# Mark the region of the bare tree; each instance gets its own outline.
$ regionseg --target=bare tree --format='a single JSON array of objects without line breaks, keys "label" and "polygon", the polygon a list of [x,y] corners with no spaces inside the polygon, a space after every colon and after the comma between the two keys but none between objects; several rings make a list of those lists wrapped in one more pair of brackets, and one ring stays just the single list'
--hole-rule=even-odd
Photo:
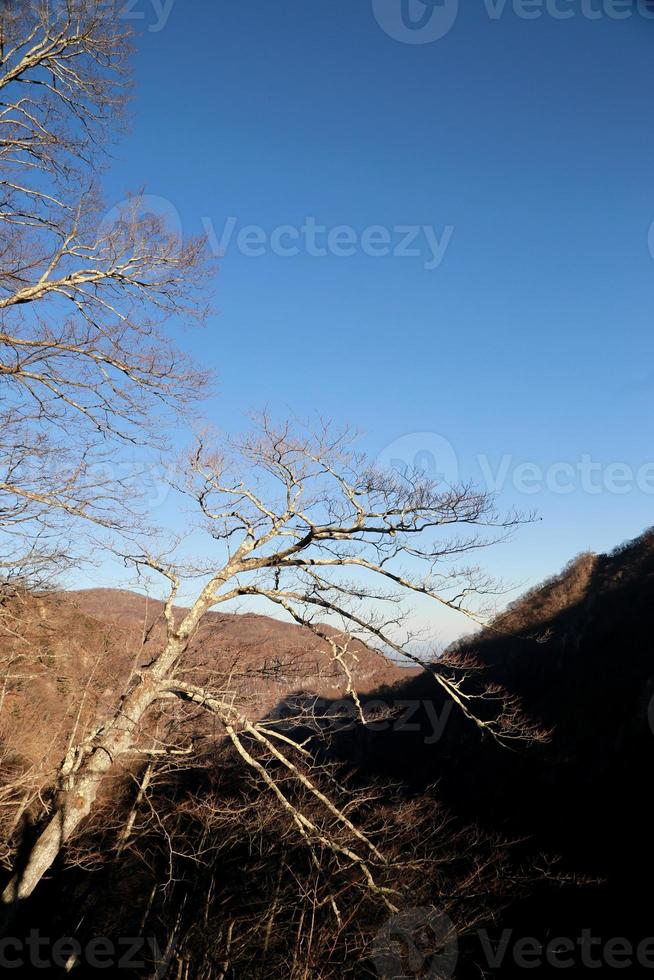
[{"label": "bare tree", "polygon": [[[153,737],[153,714],[170,705],[212,717],[306,844],[315,868],[322,852],[356,872],[366,891],[394,910],[394,893],[379,873],[389,862],[377,843],[313,773],[311,751],[241,701],[230,677],[198,676],[190,669],[189,648],[206,613],[238,599],[265,602],[327,644],[363,725],[367,720],[356,689],[354,634],[379,650],[416,660],[408,601],[412,596],[439,603],[479,621],[484,610],[474,601],[493,594],[493,585],[479,569],[456,563],[511,529],[519,518],[495,514],[492,498],[469,487],[441,487],[419,477],[382,474],[349,451],[347,437],[332,437],[327,429],[307,435],[261,422],[257,435],[215,452],[201,440],[185,463],[179,488],[193,503],[205,532],[206,557],[189,564],[171,559],[166,549],[140,546],[133,516],[124,510],[131,487],[100,468],[120,445],[156,443],[167,413],[185,410],[207,382],[176,350],[160,328],[165,321],[198,321],[205,316],[203,241],[185,240],[136,194],[108,213],[96,177],[119,126],[128,93],[129,37],[104,0],[20,0],[0,14],[0,573],[33,576],[66,563],[76,520],[123,532],[122,558],[138,569],[161,575],[168,584],[163,635],[150,638],[148,663],[135,666],[111,711],[91,725],[79,710],[43,826],[2,895],[6,905],[29,896],[95,807],[103,781],[131,756],[156,758],[163,748]],[[429,664],[434,680],[472,724],[501,741],[528,735],[514,705],[500,700],[494,717],[481,719],[461,677],[439,661]],[[202,583],[190,608],[180,612],[175,604],[198,579]],[[165,745],[165,757],[188,751],[184,745]],[[125,846],[133,821],[118,834],[118,847]],[[299,787],[311,806],[300,804],[290,785]]]},{"label": "bare tree", "polygon": [[[366,886],[393,909],[392,897],[376,880],[374,866],[384,866],[384,854],[293,758],[308,752],[281,729],[245,713],[228,681],[216,688],[189,678],[189,645],[206,613],[245,597],[268,602],[292,620],[305,625],[326,642],[365,724],[353,677],[352,633],[358,633],[382,653],[394,652],[420,662],[412,650],[411,618],[405,601],[418,595],[479,620],[481,600],[493,593],[492,583],[474,566],[461,568],[456,562],[508,532],[521,519],[513,513],[503,518],[494,511],[492,498],[467,486],[443,487],[421,477],[382,473],[349,450],[347,435],[331,436],[327,427],[314,434],[294,433],[288,426],[274,427],[263,417],[255,435],[212,452],[200,441],[182,467],[187,479],[179,486],[198,508],[209,546],[207,559],[188,567],[147,550],[126,549],[123,556],[138,568],[161,574],[171,587],[164,608],[165,632],[147,664],[134,672],[114,714],[71,748],[60,768],[56,804],[24,865],[5,889],[4,902],[28,897],[93,807],[102,781],[120,759],[145,747],[148,712],[170,700],[212,713],[242,759],[258,774],[309,846],[318,846],[359,869]],[[501,740],[529,736],[513,706],[501,703],[492,719],[481,720],[461,681],[436,659],[427,669],[472,725]],[[333,824],[349,833],[348,844],[323,829],[285,792],[285,780],[296,781],[326,812]],[[191,607],[181,613],[174,607],[182,590],[201,575],[204,583]],[[274,777],[257,753],[261,752],[285,773],[284,780]]]},{"label": "bare tree", "polygon": [[183,410],[202,392],[208,376],[192,367],[159,328],[167,319],[183,322],[202,320],[207,311],[203,288],[208,271],[202,239],[183,240],[164,215],[150,212],[138,192],[108,213],[98,187],[98,175],[108,160],[108,148],[120,131],[129,88],[129,35],[111,5],[99,0],[19,0],[0,9],[0,531],[0,568],[52,555],[60,520],[89,513],[113,524],[119,511],[117,483],[109,490],[106,464],[117,444],[150,442],[166,429],[166,412]]},{"label": "bare tree", "polygon": [[[359,868],[318,844],[310,848],[268,791],[261,777],[241,765],[229,746],[211,741],[183,772],[173,770],[175,758],[154,769],[148,764],[140,781],[145,791],[133,824],[128,852],[122,851],[109,887],[94,894],[101,910],[98,924],[85,922],[87,936],[111,924],[111,934],[148,933],[156,929],[160,951],[171,951],[169,971],[176,975],[175,958],[193,977],[208,978],[224,975],[256,977],[337,977],[369,975],[362,963],[390,911],[360,876]],[[394,904],[410,908],[419,905],[449,917],[461,934],[487,922],[504,906],[529,890],[548,862],[525,861],[512,843],[457,820],[442,806],[437,788],[418,797],[389,782],[357,773],[356,780],[347,780],[348,764],[308,768],[297,750],[293,759],[351,820],[383,849],[386,866],[375,865],[376,882],[386,886]],[[347,847],[352,839],[346,828],[336,826],[318,800],[296,782],[285,781],[285,789],[300,810],[328,835]],[[94,868],[112,837],[107,829],[107,803],[82,839],[75,842],[67,861]],[[113,797],[113,835],[118,835],[126,810],[116,807]],[[283,783],[283,773],[268,762],[265,767]]]}]

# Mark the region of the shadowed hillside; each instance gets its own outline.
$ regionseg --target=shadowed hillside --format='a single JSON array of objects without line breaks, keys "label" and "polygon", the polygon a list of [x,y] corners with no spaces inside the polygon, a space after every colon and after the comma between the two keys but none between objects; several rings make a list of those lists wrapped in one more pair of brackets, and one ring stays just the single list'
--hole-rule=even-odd
[{"label": "shadowed hillside", "polygon": [[[392,860],[380,878],[400,896],[402,908],[434,909],[455,924],[458,937],[457,963],[435,977],[525,976],[512,951],[513,943],[530,936],[544,945],[557,936],[575,944],[574,977],[607,964],[600,959],[593,967],[581,959],[584,929],[604,943],[624,939],[635,947],[654,932],[649,911],[634,886],[648,887],[654,867],[649,827],[649,769],[654,741],[647,716],[654,683],[650,618],[654,593],[654,533],[650,532],[607,556],[581,555],[559,575],[515,602],[489,628],[454,645],[438,668],[479,698],[479,715],[491,718],[495,709],[487,691],[500,687],[514,696],[536,727],[550,732],[548,741],[505,744],[487,735],[451,704],[428,670],[409,676],[358,646],[365,726],[347,709],[336,680],[309,669],[296,685],[289,664],[314,664],[316,638],[295,627],[254,615],[209,617],[193,644],[200,669],[207,654],[231,664],[237,653],[258,669],[278,660],[288,675],[272,681],[265,699],[271,727],[302,738],[322,762],[320,780]],[[204,730],[202,745],[189,763],[164,767],[149,785],[146,806],[123,777],[113,783],[113,793],[69,851],[38,900],[21,911],[24,924],[67,936],[84,910],[83,934],[151,934],[190,977],[375,977],[374,941],[390,917],[337,861],[325,855],[318,871],[284,813],[276,808],[254,772],[245,773],[228,745],[212,741]],[[78,643],[66,653],[59,638],[52,651],[57,663],[78,662],[83,650],[104,642],[116,661],[147,655],[147,625],[155,629],[160,607],[133,595],[100,590],[40,600],[26,633],[46,629],[50,608]],[[131,812],[135,814],[129,847],[112,844]],[[508,950],[499,963],[489,962],[488,948],[505,937]],[[532,971],[535,976],[557,975],[560,965],[545,964]],[[636,960],[622,972],[644,976],[648,968]],[[48,897],[63,892],[67,901],[53,912]],[[313,804],[299,785],[297,795],[311,816]],[[322,694],[317,708],[308,691]],[[146,968],[125,975],[149,976]],[[143,769],[132,770],[138,785]],[[341,908],[336,920],[330,902]]]},{"label": "shadowed hillside", "polygon": [[[438,781],[438,797],[450,810],[486,829],[528,840],[535,849],[561,858],[557,866],[563,883],[535,889],[538,896],[510,907],[498,925],[515,927],[516,933],[548,939],[557,934],[574,938],[586,927],[603,938],[629,937],[635,945],[654,934],[649,907],[637,895],[637,885],[646,890],[654,868],[650,826],[649,778],[654,742],[649,716],[654,687],[654,640],[650,621],[654,602],[654,533],[650,531],[607,555],[583,555],[571,562],[562,573],[519,599],[486,630],[455,645],[447,654],[453,676],[464,677],[467,691],[483,692],[480,675],[470,674],[464,665],[472,658],[483,665],[481,679],[493,681],[517,696],[528,717],[551,733],[547,744],[511,751],[484,737],[453,711],[437,745],[429,745],[434,719],[445,709],[445,701],[427,672],[395,688],[395,699],[417,705],[413,719],[420,731],[356,732],[340,738],[339,755],[355,754],[364,771],[401,779],[417,794]],[[513,966],[505,964],[500,975],[512,975]],[[627,973],[645,970],[635,965]]]}]

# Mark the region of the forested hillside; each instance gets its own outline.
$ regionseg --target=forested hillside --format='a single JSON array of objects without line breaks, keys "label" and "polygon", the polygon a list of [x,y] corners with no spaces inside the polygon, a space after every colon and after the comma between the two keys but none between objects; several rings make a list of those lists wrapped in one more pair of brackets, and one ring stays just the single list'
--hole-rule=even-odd
[{"label": "forested hillside", "polygon": [[[431,925],[420,938],[420,955],[451,966],[434,921],[452,923],[456,936],[456,976],[520,974],[511,944],[533,936],[545,946],[555,936],[628,937],[635,947],[649,935],[648,912],[633,892],[634,879],[646,887],[654,862],[649,844],[647,763],[653,738],[647,714],[654,684],[648,617],[654,590],[654,535],[650,532],[607,556],[580,556],[555,578],[524,596],[486,629],[450,649],[439,667],[469,695],[480,694],[481,716],[495,717],[493,686],[511,694],[542,737],[510,743],[479,727],[451,704],[428,670],[408,677],[361,647],[362,681],[363,724],[329,679],[306,668],[310,634],[263,617],[215,617],[193,643],[198,666],[222,648],[227,661],[241,638],[261,693],[266,683],[278,702],[268,710],[267,730],[289,737],[313,755],[311,774],[384,855],[375,888],[389,888],[405,909],[430,909]],[[20,912],[20,920],[63,935],[150,935],[193,975],[250,976],[282,976],[285,970],[305,969],[308,976],[375,976],[388,911],[337,856],[323,853],[319,870],[267,788],[265,776],[279,765],[251,739],[244,743],[263,768],[245,773],[231,744],[207,728],[206,718],[158,712],[159,734],[182,722],[190,755],[135,758],[104,789],[102,806],[73,842],[36,899]],[[44,652],[35,684],[7,692],[5,741],[26,746],[4,757],[15,775],[28,763],[34,767],[45,736],[63,731],[76,669],[88,673],[88,657],[97,659],[96,675],[80,708],[91,713],[121,663],[147,655],[147,644],[134,643],[160,611],[154,603],[145,619],[143,601],[131,594],[98,591],[69,597],[22,598],[20,616],[8,617],[18,599],[4,599],[4,649],[17,649],[16,636]],[[346,847],[349,832],[323,813],[308,787],[297,780],[292,799]],[[512,937],[500,964],[488,964],[488,950],[505,935]],[[12,833],[30,835],[30,813],[22,812]],[[53,908],[47,896],[64,891],[67,900]],[[304,663],[305,672],[296,686],[290,678]],[[299,774],[307,761],[295,752]],[[73,924],[83,906],[84,925]],[[544,964],[538,976],[558,967]]]}]

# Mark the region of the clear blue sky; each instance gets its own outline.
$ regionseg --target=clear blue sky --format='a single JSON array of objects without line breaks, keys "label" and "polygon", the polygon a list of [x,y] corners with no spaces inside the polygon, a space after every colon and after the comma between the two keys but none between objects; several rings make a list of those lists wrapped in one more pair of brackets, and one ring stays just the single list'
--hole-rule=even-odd
[{"label": "clear blue sky", "polygon": [[[327,228],[383,226],[396,246],[399,224],[454,229],[439,267],[425,269],[431,255],[422,237],[420,257],[366,255],[358,243],[353,256],[310,256],[301,241],[298,255],[247,256],[232,239],[216,279],[216,315],[202,334],[184,333],[180,341],[219,373],[219,393],[208,408],[221,428],[243,427],[243,412],[266,404],[280,415],[318,411],[362,430],[361,445],[374,455],[408,433],[437,433],[453,446],[460,476],[481,480],[480,453],[494,471],[504,456],[511,460],[500,504],[537,508],[543,520],[486,558],[489,567],[513,581],[528,584],[554,572],[580,549],[608,549],[653,522],[654,466],[649,470],[649,493],[635,485],[639,469],[654,459],[652,424],[654,263],[647,244],[654,213],[654,22],[627,6],[625,20],[607,16],[608,1],[594,0],[593,7],[606,13],[590,20],[576,3],[572,19],[522,19],[508,3],[501,17],[491,18],[483,2],[462,4],[452,29],[435,43],[404,43],[383,30],[378,19],[398,23],[400,0],[373,0],[250,0],[246,2],[176,0],[166,24],[139,39],[132,130],[106,183],[110,203],[139,186],[170,201],[189,233],[198,233],[208,218],[219,238],[227,219],[263,228],[300,227],[310,215]],[[520,493],[521,463],[536,463],[551,480],[553,463],[576,465],[585,456],[604,467],[591,478],[601,491],[589,494],[575,475],[570,493]],[[611,493],[612,463],[628,464],[627,493]],[[408,436],[402,445],[408,454],[438,445],[430,436]],[[157,20],[150,0],[139,0],[145,27]],[[420,0],[411,0],[413,15],[426,11]]]}]

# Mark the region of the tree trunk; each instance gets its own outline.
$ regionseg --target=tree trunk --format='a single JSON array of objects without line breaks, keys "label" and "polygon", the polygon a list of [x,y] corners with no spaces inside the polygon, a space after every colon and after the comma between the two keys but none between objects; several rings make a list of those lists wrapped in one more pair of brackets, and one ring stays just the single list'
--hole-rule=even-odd
[{"label": "tree trunk", "polygon": [[112,767],[116,757],[132,748],[139,732],[140,723],[146,711],[158,697],[159,685],[156,678],[149,674],[144,673],[138,683],[127,696],[102,735],[91,744],[88,754],[70,780],[69,786],[60,793],[56,807],[44,829],[33,845],[24,864],[14,875],[2,894],[2,903],[7,905],[29,897],[37,885],[53,864],[64,844],[72,835],[82,820],[90,813],[103,777]]}]

